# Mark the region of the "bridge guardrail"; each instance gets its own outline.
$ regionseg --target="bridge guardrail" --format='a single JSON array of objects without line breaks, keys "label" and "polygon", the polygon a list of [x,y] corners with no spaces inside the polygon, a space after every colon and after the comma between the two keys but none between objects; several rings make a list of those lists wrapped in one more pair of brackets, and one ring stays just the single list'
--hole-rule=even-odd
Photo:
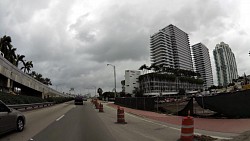
[{"label": "bridge guardrail", "polygon": [[9,107],[17,110],[20,109],[26,109],[31,107],[32,108],[37,108],[47,106],[53,105],[55,103],[53,102],[45,102],[43,103],[39,103],[25,104],[20,104],[10,105],[6,105]]}]

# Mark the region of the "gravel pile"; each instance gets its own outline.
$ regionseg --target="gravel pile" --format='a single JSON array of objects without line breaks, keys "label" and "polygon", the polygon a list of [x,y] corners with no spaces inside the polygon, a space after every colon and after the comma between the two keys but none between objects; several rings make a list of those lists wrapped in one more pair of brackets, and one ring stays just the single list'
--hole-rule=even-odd
[{"label": "gravel pile", "polygon": [[224,141],[250,141],[250,131],[247,131],[241,134],[242,135],[237,136],[230,140],[221,140]]},{"label": "gravel pile", "polygon": [[210,137],[211,136],[199,135],[195,135],[194,137],[195,141],[215,141],[218,139],[214,138]]}]

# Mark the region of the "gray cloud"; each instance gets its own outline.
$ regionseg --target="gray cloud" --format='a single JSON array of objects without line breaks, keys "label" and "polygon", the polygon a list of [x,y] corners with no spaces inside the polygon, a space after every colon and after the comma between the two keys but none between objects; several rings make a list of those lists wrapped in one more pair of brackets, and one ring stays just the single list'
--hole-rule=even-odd
[{"label": "gray cloud", "polygon": [[87,17],[92,14],[86,14],[80,17],[79,18],[76,23],[70,26],[72,30],[76,31],[76,38],[85,43],[87,48],[83,48],[83,51],[79,50],[82,52],[86,52],[90,55],[93,60],[100,62],[106,62],[104,61],[112,62],[122,60],[129,60],[127,59],[137,60],[144,59],[148,54],[148,42],[149,36],[147,32],[142,28],[146,27],[140,27],[141,21],[131,12],[127,12],[128,6],[122,7],[112,5],[110,9],[113,9],[113,12],[108,11],[101,14],[102,19],[96,22],[87,22]]},{"label": "gray cloud", "polygon": [[[161,0],[156,2],[148,0],[130,1],[122,1],[110,0],[102,3],[98,1],[65,0],[61,1],[54,1],[50,0],[42,1],[33,1],[29,0],[19,1],[10,1],[2,0],[0,3],[0,36],[6,34],[11,36],[13,40],[13,44],[17,49],[17,53],[25,55],[27,60],[32,60],[34,63],[34,70],[51,79],[53,84],[66,92],[71,87],[87,92],[86,88],[101,87],[105,90],[112,90],[113,86],[113,70],[105,64],[110,63],[116,65],[117,71],[117,86],[120,90],[120,82],[124,77],[124,71],[127,69],[138,69],[141,64],[150,64],[149,57],[149,40],[150,36],[162,28],[172,23],[190,35],[190,43],[204,42],[211,51],[217,43],[223,41],[229,44],[235,53],[239,72],[245,72],[250,74],[249,65],[245,60],[249,59],[245,52],[249,43],[249,36],[246,28],[239,23],[240,17],[240,4],[235,0],[231,1],[201,0],[184,1],[180,0],[174,1],[169,1]],[[213,63],[213,55],[210,53],[211,58]]]}]

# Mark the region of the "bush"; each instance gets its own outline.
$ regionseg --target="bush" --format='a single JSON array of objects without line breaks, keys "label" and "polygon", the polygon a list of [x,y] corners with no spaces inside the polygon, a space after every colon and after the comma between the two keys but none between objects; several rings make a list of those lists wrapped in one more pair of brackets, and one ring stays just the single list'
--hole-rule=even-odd
[{"label": "bush", "polygon": [[20,104],[26,104],[37,103],[50,102],[54,102],[56,104],[66,102],[72,100],[73,100],[73,98],[65,97],[52,97],[45,99],[40,98],[38,97],[22,95],[13,95],[1,92],[0,93],[0,100],[2,100],[5,104],[9,105]]},{"label": "bush", "polygon": [[14,95],[8,94],[1,92],[0,95],[0,100],[2,100],[5,104],[9,105],[18,104],[25,104],[38,103],[47,102],[43,99],[38,97],[29,96],[21,95]]},{"label": "bush", "polygon": [[54,102],[56,104],[65,102],[73,100],[75,98],[67,97],[48,97],[50,98],[46,98],[46,101],[50,102]]}]

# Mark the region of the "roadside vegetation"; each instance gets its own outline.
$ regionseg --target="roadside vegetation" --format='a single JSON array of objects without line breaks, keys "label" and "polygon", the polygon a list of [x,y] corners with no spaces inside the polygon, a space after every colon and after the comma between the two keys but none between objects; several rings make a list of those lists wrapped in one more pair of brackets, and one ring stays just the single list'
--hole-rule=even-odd
[{"label": "roadside vegetation", "polygon": [[41,98],[37,97],[30,96],[18,95],[14,95],[8,94],[1,92],[0,95],[0,100],[2,100],[5,104],[9,105],[16,104],[25,104],[38,103],[47,102],[47,101]]},{"label": "roadside vegetation", "polygon": [[5,104],[9,105],[18,104],[28,104],[35,103],[50,102],[54,102],[56,104],[66,102],[72,100],[73,100],[73,98],[65,97],[52,97],[45,99],[44,99],[37,97],[32,96],[18,95],[13,95],[1,92],[0,93],[0,100],[2,100]]},{"label": "roadside vegetation", "polygon": [[73,100],[75,98],[69,97],[50,97],[45,100],[48,102],[55,102],[53,103],[57,104],[69,101]]}]

